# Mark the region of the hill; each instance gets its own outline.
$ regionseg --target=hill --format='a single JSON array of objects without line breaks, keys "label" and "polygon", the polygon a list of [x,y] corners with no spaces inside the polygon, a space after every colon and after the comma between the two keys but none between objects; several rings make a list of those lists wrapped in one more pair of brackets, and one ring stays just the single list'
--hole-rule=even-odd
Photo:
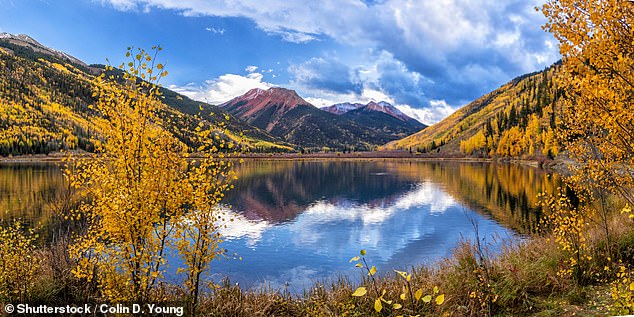
[{"label": "hill", "polygon": [[423,153],[433,152],[439,155],[467,155],[487,157],[523,157],[554,156],[558,154],[559,148],[555,141],[554,129],[557,123],[557,104],[561,93],[552,80],[560,66],[556,64],[542,71],[520,76],[492,92],[485,95],[455,112],[444,120],[408,137],[387,144],[380,148],[384,150],[407,149]]},{"label": "hill", "polygon": [[[92,95],[95,90],[91,80],[105,69],[100,65],[88,65],[69,55],[46,47],[26,35],[13,35],[6,33],[0,33],[0,155],[44,154],[61,150],[75,150],[94,151],[94,141],[99,139],[100,133],[92,123],[97,114],[88,107],[96,101]],[[170,119],[173,123],[168,129],[185,143],[192,144],[189,136],[200,120],[194,116],[194,109],[203,108],[203,118],[206,122],[216,124],[224,120],[228,129],[227,137],[237,141],[247,148],[256,148],[260,145],[281,150],[292,150],[287,145],[263,131],[238,120],[221,109],[210,105],[202,104],[163,88],[164,102],[168,106],[162,116]]]}]

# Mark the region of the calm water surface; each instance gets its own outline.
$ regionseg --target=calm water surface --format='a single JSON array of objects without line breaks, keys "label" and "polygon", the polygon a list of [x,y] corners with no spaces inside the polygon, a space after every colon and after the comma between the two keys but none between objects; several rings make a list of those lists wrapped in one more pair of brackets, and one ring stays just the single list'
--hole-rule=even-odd
[{"label": "calm water surface", "polygon": [[[318,281],[346,274],[355,279],[360,275],[347,260],[366,248],[368,260],[382,272],[408,268],[414,265],[433,262],[449,255],[460,240],[474,236],[473,222],[478,224],[480,236],[489,241],[509,238],[534,230],[540,213],[535,207],[537,193],[554,189],[559,185],[559,177],[529,167],[468,163],[437,163],[387,160],[383,161],[345,161],[331,162],[267,161],[247,162],[239,166],[235,189],[228,193],[226,203],[236,215],[236,220],[223,230],[226,242],[221,246],[242,259],[223,259],[214,262],[210,274],[216,282],[226,277],[246,288],[270,287],[298,292]],[[59,169],[50,165],[0,165],[0,210],[5,218],[20,218],[45,226],[51,214],[48,204],[62,193],[66,185]]]}]

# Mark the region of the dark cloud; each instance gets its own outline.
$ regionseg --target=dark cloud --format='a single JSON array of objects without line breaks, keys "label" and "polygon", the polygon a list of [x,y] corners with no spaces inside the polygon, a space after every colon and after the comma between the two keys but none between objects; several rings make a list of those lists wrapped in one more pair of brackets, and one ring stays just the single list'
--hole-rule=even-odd
[{"label": "dark cloud", "polygon": [[425,91],[427,87],[424,86],[425,80],[420,74],[411,72],[401,62],[391,59],[380,62],[377,66],[378,81],[377,85],[380,90],[393,98],[396,103],[401,104],[406,104],[418,106],[423,106],[429,103]]},{"label": "dark cloud", "polygon": [[[533,8],[542,5],[546,0],[508,0],[502,1],[480,0],[325,0],[307,2],[300,0],[269,0],[266,6],[247,0],[221,1],[216,2],[167,0],[101,0],[117,4],[124,10],[131,4],[177,10],[183,14],[222,17],[243,17],[253,21],[261,29],[270,34],[277,34],[287,41],[303,43],[320,41],[327,51],[335,42],[345,49],[343,62],[334,58],[314,58],[288,69],[293,80],[291,84],[317,92],[328,94],[362,94],[365,87],[385,93],[397,102],[419,107],[429,106],[431,100],[444,100],[455,106],[475,99],[519,75],[541,69],[559,59],[554,38],[539,27],[545,23],[545,18]],[[366,66],[373,64],[375,77],[370,78],[357,75],[360,61],[350,56],[350,51],[371,50],[378,58],[374,61],[361,61]],[[321,56],[323,52],[310,52],[311,56]],[[384,51],[390,59],[380,59]]]},{"label": "dark cloud", "polygon": [[302,64],[291,66],[289,71],[293,77],[294,84],[311,89],[323,90],[336,93],[361,93],[362,87],[359,83],[352,81],[351,68],[335,59],[327,59],[319,57],[315,57],[310,59]]}]

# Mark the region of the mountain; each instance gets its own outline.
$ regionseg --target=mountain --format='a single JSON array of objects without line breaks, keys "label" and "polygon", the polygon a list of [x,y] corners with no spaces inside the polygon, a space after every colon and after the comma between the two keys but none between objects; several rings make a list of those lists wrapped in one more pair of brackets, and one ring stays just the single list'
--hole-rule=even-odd
[{"label": "mountain", "polygon": [[[69,55],[46,47],[26,35],[13,35],[1,32],[0,41],[0,156],[31,154],[43,154],[61,150],[78,150],[93,151],[95,142],[100,138],[100,131],[96,130],[93,122],[98,118],[96,113],[88,107],[97,101],[92,95],[96,88],[92,82],[94,76],[104,71],[103,65],[88,65]],[[196,102],[163,88],[163,101],[168,106],[160,115],[164,118],[170,118],[172,124],[166,129],[187,144],[194,145],[194,141],[189,137],[200,121],[193,114],[203,107],[203,122],[210,123],[226,122],[228,132],[224,135],[229,139],[238,140],[241,146],[248,148],[270,148],[284,151],[293,150],[289,146],[263,131],[239,120],[217,107]],[[244,133],[244,139],[238,136]]]},{"label": "mountain", "polygon": [[371,102],[364,106],[347,112],[342,115],[342,116],[360,124],[378,129],[394,134],[400,135],[403,137],[417,132],[428,127],[417,120],[410,117],[405,114],[392,105],[386,102]]},{"label": "mountain", "polygon": [[320,108],[321,110],[329,112],[338,115],[340,115],[352,110],[360,108],[366,106],[360,103],[351,103],[347,102],[345,103],[340,103],[325,107]]},{"label": "mountain", "polygon": [[389,103],[382,101],[377,103],[373,101],[365,105],[360,103],[341,103],[319,109],[341,116],[362,126],[385,132],[392,135],[402,138],[417,132],[427,127],[427,126],[408,116]]},{"label": "mountain", "polygon": [[366,113],[374,111],[384,113],[394,117],[402,121],[421,126],[424,128],[425,126],[416,120],[408,116],[389,103],[384,101],[378,102],[379,103],[372,101],[365,105],[360,103],[348,103],[350,102],[336,104],[326,107],[320,108],[320,109],[334,114],[341,115],[357,110],[360,112],[364,112]]},{"label": "mountain", "polygon": [[462,155],[510,157],[524,157],[555,156],[559,151],[559,147],[555,140],[554,129],[557,123],[557,105],[562,92],[554,85],[553,76],[559,71],[559,63],[541,71],[521,76],[516,78],[492,92],[485,95],[460,109],[442,121],[408,137],[386,144],[381,150],[408,149],[420,152],[433,152],[442,155]]},{"label": "mountain", "polygon": [[25,34],[14,35],[3,31],[0,35],[0,40],[6,44],[11,44],[20,47],[28,49],[36,53],[39,53],[55,57],[64,61],[70,62],[70,63],[83,66],[87,66],[85,63],[78,59],[65,53],[45,46],[41,44],[37,41],[29,36]]},{"label": "mountain", "polygon": [[386,102],[382,101],[378,103],[374,102],[369,103],[364,107],[359,110],[370,111],[375,111],[384,113],[392,116],[406,122],[409,121],[418,121],[412,118],[411,118],[402,112],[392,105]]},{"label": "mountain", "polygon": [[312,148],[328,147],[335,149],[344,149],[352,147],[358,150],[367,150],[403,136],[371,126],[365,126],[347,118],[319,109],[303,99],[295,91],[282,88],[275,87],[267,90],[254,89],[219,106],[239,118],[276,136],[287,142],[303,147]]}]

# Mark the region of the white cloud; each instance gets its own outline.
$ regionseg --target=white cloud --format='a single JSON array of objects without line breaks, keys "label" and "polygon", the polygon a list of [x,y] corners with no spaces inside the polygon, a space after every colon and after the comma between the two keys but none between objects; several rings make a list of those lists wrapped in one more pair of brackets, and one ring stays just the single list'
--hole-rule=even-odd
[{"label": "white cloud", "polygon": [[[429,110],[434,110],[430,100],[445,100],[450,104],[456,104],[479,96],[497,87],[515,76],[540,69],[556,61],[559,55],[553,37],[539,28],[546,19],[533,8],[540,5],[546,0],[511,0],[499,2],[487,0],[387,0],[368,5],[360,0],[321,0],[317,1],[289,0],[268,0],[264,6],[261,2],[246,0],[195,1],[187,0],[100,0],[111,3],[118,10],[140,10],[151,7],[176,11],[185,16],[241,17],[251,20],[263,31],[289,42],[302,43],[318,40],[332,39],[346,47],[358,50],[367,49],[379,55],[374,63],[357,64],[356,56],[340,61],[352,69],[351,83],[361,85],[352,96],[363,97],[359,90],[367,88],[384,93],[398,104],[409,105],[412,109],[425,108],[417,112],[429,122],[436,120],[440,114],[424,114]],[[350,96],[350,92],[342,91],[338,94],[315,88],[305,89],[309,96],[322,104],[327,100],[339,101],[341,96]]]},{"label": "white cloud", "polygon": [[443,100],[430,100],[430,106],[426,108],[415,108],[408,105],[402,104],[394,106],[409,116],[427,125],[431,125],[440,121],[456,111],[460,107],[453,107],[448,104]]},{"label": "white cloud", "polygon": [[309,33],[295,32],[273,32],[271,33],[276,33],[280,35],[285,41],[295,43],[304,43],[312,41],[317,39],[318,38],[314,35],[308,34]]},{"label": "white cloud", "polygon": [[245,68],[245,71],[249,73],[254,73],[259,67],[254,65],[250,65]]},{"label": "white cloud", "polygon": [[264,75],[257,73],[250,73],[244,76],[233,74],[226,74],[214,79],[208,80],[202,85],[191,83],[184,86],[178,86],[172,85],[168,88],[174,91],[182,94],[196,100],[213,104],[220,104],[245,93],[249,90],[255,88],[267,89],[275,85],[262,81]]},{"label": "white cloud", "polygon": [[139,4],[139,2],[135,0],[101,0],[101,3],[109,3],[115,8],[119,10],[127,11],[129,10],[133,10],[137,8]]},{"label": "white cloud", "polygon": [[211,32],[215,34],[223,35],[225,33],[225,29],[224,28],[206,27],[205,30],[209,32]]},{"label": "white cloud", "polygon": [[[447,62],[449,53],[466,50],[480,50],[500,41],[497,34],[511,32],[538,29],[545,19],[533,9],[544,0],[513,0],[502,2],[483,0],[436,0],[432,1],[388,0],[378,4],[369,6],[358,0],[325,0],[308,2],[301,0],[268,0],[265,5],[255,1],[245,0],[199,1],[165,0],[100,0],[111,3],[118,10],[133,10],[144,7],[153,7],[175,10],[186,16],[244,17],[254,21],[259,28],[271,34],[278,34],[286,41],[301,43],[317,40],[324,35],[346,45],[367,44],[382,49],[390,50],[402,60],[408,54],[423,61]],[[538,47],[525,46],[522,39],[515,44],[524,47],[521,58],[533,60],[530,54],[552,50],[537,42]],[[500,51],[501,55],[511,58],[515,56],[509,52]],[[534,32],[530,35],[548,37],[542,33]],[[534,69],[522,69],[529,72]]]}]

